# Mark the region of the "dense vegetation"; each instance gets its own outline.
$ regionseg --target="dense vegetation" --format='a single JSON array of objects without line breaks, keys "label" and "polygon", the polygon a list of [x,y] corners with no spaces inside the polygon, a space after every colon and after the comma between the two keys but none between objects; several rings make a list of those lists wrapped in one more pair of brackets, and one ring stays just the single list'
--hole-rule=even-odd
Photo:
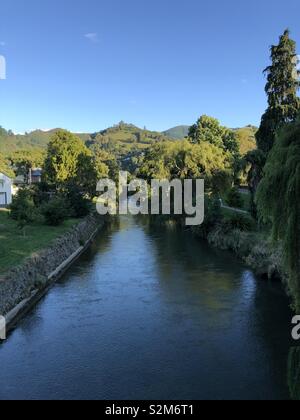
[{"label": "dense vegetation", "polygon": [[[260,127],[249,126],[239,129],[232,129],[222,126],[217,119],[203,115],[191,127],[179,126],[162,133],[147,130],[122,122],[115,126],[96,133],[76,135],[59,129],[48,132],[36,131],[20,136],[0,128],[0,172],[26,176],[31,168],[40,166],[44,168],[43,183],[35,187],[21,189],[11,207],[11,219],[24,235],[37,223],[41,226],[63,226],[67,219],[83,217],[89,212],[99,179],[109,177],[116,180],[120,168],[149,181],[153,179],[204,178],[206,187],[206,216],[204,224],[193,231],[198,235],[207,238],[211,243],[234,251],[246,261],[260,267],[260,259],[264,262],[273,253],[277,257],[277,249],[283,249],[283,272],[288,274],[287,281],[288,290],[293,300],[293,308],[300,312],[300,129],[299,72],[297,68],[296,44],[290,37],[288,30],[279,38],[279,44],[271,47],[271,64],[265,70],[267,81],[265,90],[268,100],[268,107],[262,117]],[[239,188],[247,179],[252,197],[241,193]],[[279,275],[276,261],[267,276]],[[222,200],[230,207],[222,206]],[[260,249],[256,244],[263,244]]]}]

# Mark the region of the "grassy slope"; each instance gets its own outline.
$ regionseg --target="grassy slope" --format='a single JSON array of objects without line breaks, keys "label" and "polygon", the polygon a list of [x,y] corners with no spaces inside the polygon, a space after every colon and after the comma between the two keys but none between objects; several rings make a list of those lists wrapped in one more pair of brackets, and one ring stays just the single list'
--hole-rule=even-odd
[{"label": "grassy slope", "polygon": [[51,227],[43,225],[32,225],[26,228],[26,237],[24,237],[22,232],[18,228],[15,221],[9,218],[9,212],[0,210],[0,275],[4,273],[11,268],[20,265],[25,259],[34,253],[49,246],[53,240],[67,232],[74,224],[78,223],[78,220],[73,219],[65,222],[62,226],[56,227]]},{"label": "grassy slope", "polygon": [[178,126],[165,131],[163,134],[173,139],[178,140],[185,138],[187,136],[188,136],[190,126],[184,125],[180,125],[182,126]]}]

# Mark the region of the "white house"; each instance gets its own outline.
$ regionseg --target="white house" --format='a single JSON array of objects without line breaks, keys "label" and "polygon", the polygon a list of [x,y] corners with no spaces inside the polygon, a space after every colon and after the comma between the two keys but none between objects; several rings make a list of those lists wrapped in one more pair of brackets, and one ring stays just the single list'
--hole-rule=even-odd
[{"label": "white house", "polygon": [[5,207],[11,204],[12,200],[12,179],[3,173],[0,172],[0,207]]}]

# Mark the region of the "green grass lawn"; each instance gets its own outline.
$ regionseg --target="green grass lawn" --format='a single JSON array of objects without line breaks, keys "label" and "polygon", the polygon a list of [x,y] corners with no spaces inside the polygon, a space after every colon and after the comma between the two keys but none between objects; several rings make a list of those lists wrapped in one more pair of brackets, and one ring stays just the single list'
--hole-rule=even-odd
[{"label": "green grass lawn", "polygon": [[9,211],[0,210],[0,276],[11,268],[19,265],[23,262],[25,258],[30,256],[34,253],[49,246],[53,240],[61,236],[77,223],[78,223],[78,220],[74,219],[67,220],[63,225],[56,227],[52,227],[40,224],[34,224],[26,227],[26,237],[18,228],[15,221],[9,218]]}]

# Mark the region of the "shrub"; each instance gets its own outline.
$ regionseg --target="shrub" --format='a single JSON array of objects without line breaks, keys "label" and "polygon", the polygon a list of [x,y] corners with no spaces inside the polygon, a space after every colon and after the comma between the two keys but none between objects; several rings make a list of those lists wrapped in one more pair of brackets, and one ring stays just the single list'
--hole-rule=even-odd
[{"label": "shrub", "polygon": [[68,204],[66,200],[60,197],[57,197],[52,199],[47,203],[42,206],[41,211],[45,219],[45,223],[48,225],[53,226],[57,226],[61,225],[68,216],[69,209],[68,208]]},{"label": "shrub", "polygon": [[33,199],[32,191],[27,189],[21,189],[13,199],[13,203],[9,206],[11,211],[10,216],[12,219],[17,221],[18,227],[23,230],[25,235],[25,230],[26,225],[32,223],[35,219],[37,215],[36,207],[35,207]]},{"label": "shrub", "polygon": [[237,187],[233,188],[228,192],[226,199],[227,204],[231,207],[238,208],[242,208],[243,206],[243,200],[240,193],[239,192]]},{"label": "shrub", "polygon": [[211,230],[218,224],[221,222],[222,218],[221,204],[220,200],[214,198],[206,197],[205,202],[205,215],[204,222],[201,226],[197,226],[192,229],[195,234],[203,238],[206,238]]},{"label": "shrub", "polygon": [[81,218],[86,216],[90,213],[91,209],[91,205],[90,200],[86,199],[79,189],[77,187],[73,186],[68,189],[67,195],[66,193],[66,198],[69,204],[70,212],[70,216],[77,218]]},{"label": "shrub", "polygon": [[239,213],[234,213],[226,216],[223,221],[223,226],[225,231],[238,230],[245,232],[253,231],[255,227],[255,223],[253,219],[249,216],[245,214]]}]

